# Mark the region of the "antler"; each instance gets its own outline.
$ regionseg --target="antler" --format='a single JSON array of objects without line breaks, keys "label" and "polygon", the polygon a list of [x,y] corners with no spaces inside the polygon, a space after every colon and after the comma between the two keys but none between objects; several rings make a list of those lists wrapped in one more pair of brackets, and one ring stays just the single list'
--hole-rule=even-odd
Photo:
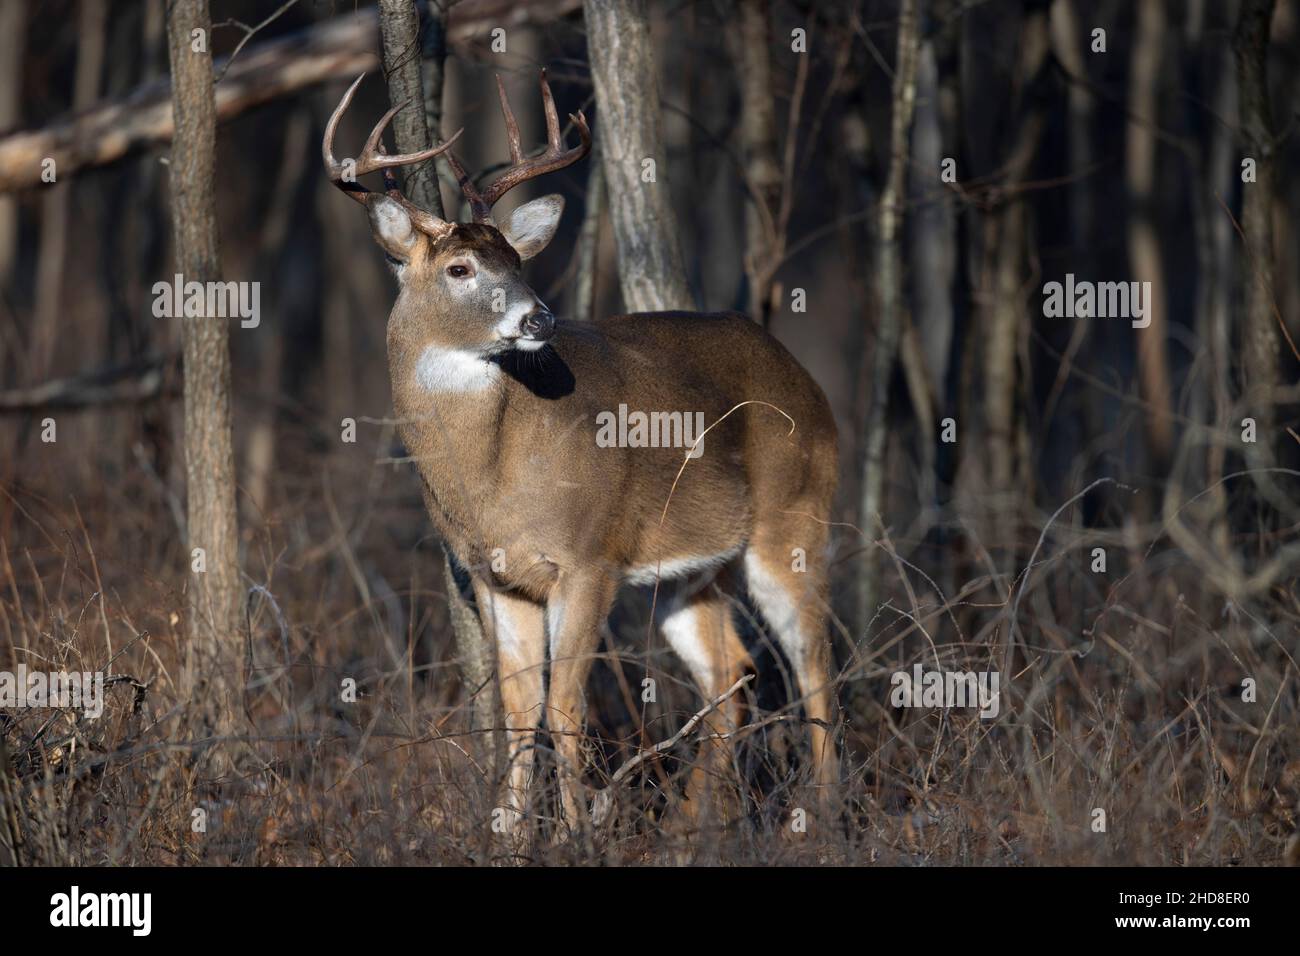
[{"label": "antler", "polygon": [[[381,140],[383,133],[390,121],[406,103],[399,104],[387,111],[374,127],[367,139],[361,155],[350,171],[345,162],[337,161],[333,154],[333,142],[338,123],[350,104],[356,91],[366,74],[362,73],[349,88],[327,122],[322,143],[322,153],[324,164],[332,182],[352,198],[363,204],[367,204],[372,192],[356,181],[356,177],[379,170],[384,170],[387,195],[402,204],[417,227],[427,232],[436,232],[445,229],[447,224],[411,203],[400,191],[391,172],[393,168],[425,161],[447,152],[463,132],[463,128],[442,144],[414,153],[387,155]],[[352,172],[352,178],[344,178],[348,172]]]},{"label": "antler", "polygon": [[544,68],[539,79],[547,126],[547,147],[541,154],[525,160],[522,154],[519,130],[500,76],[496,77],[501,107],[505,122],[511,157],[511,167],[482,191],[477,188],[452,153],[447,153],[446,160],[458,180],[460,187],[470,206],[475,222],[490,220],[492,206],[508,191],[519,184],[542,175],[568,166],[583,158],[591,149],[590,131],[582,111],[569,115],[581,138],[580,146],[564,151],[556,108]]}]

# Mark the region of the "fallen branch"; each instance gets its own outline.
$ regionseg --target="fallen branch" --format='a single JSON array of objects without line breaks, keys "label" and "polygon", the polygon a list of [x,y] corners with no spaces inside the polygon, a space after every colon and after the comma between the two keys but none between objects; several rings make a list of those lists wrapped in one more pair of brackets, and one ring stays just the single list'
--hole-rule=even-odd
[{"label": "fallen branch", "polygon": [[170,394],[179,395],[179,366],[176,356],[169,358],[147,359],[79,376],[51,380],[29,388],[0,392],[0,413],[26,413],[36,410],[63,410],[147,402]]},{"label": "fallen branch", "polygon": [[[31,738],[25,742],[17,741],[18,747],[11,759],[5,756],[4,735],[17,723],[6,715],[0,715],[6,719],[0,721],[0,761],[12,760],[12,770],[17,781],[33,778],[44,769],[57,767],[60,773],[68,772],[71,765],[64,759],[64,748],[88,745],[76,721],[75,709],[70,707],[52,707],[53,712],[42,724]],[[104,689],[123,684],[133,688],[131,716],[138,716],[145,701],[151,681],[146,682],[127,674],[108,675],[103,680]],[[71,733],[53,741],[45,740],[45,736],[60,717],[73,714],[74,727]],[[118,749],[132,743],[133,739],[120,744]]]},{"label": "fallen branch", "polygon": [[676,734],[648,749],[642,750],[623,764],[613,775],[608,786],[596,795],[592,809],[592,819],[595,826],[600,827],[608,820],[613,808],[613,790],[642,763],[669,750],[694,730],[702,720],[754,679],[755,675],[749,674],[737,680],[728,690],[715,698],[690,718]]},{"label": "fallen branch", "polygon": [[[170,80],[165,77],[140,86],[122,99],[103,102],[41,128],[0,136],[0,194],[41,184],[42,164],[46,158],[55,160],[57,176],[64,177],[81,169],[107,164],[136,151],[169,142],[174,132]],[[372,8],[330,20],[288,36],[248,46],[236,58],[225,57],[214,66],[220,79],[215,90],[217,121],[222,123],[257,106],[326,81],[348,79],[379,66],[376,10]],[[535,0],[527,5],[500,0],[467,0],[452,7],[447,36],[453,45],[466,45],[484,37],[490,28],[551,21],[567,15],[580,7],[580,0]]]}]

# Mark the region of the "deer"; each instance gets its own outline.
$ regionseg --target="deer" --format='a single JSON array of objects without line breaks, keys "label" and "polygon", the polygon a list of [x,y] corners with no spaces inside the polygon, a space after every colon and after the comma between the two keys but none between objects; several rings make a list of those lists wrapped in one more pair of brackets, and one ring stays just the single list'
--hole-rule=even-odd
[{"label": "deer", "polygon": [[[754,669],[733,617],[733,602],[747,592],[791,666],[806,711],[813,783],[822,794],[839,781],[827,628],[830,518],[838,471],[837,429],[829,404],[818,384],[778,340],[742,314],[671,311],[579,319],[558,319],[523,277],[522,266],[546,248],[559,227],[565,200],[556,193],[524,202],[497,222],[493,206],[515,186],[580,161],[591,149],[591,133],[583,112],[568,115],[581,143],[566,149],[545,69],[540,82],[548,145],[528,158],[501,78],[496,79],[512,163],[487,186],[476,185],[450,149],[462,133],[417,153],[389,155],[381,139],[398,106],[377,122],[358,159],[340,162],[333,154],[335,132],[365,74],[349,87],[326,124],[321,152],[329,179],[366,209],[371,231],[397,280],[398,293],[386,323],[387,356],[399,436],[416,464],[428,514],[456,561],[466,572],[485,635],[494,645],[507,751],[502,807],[516,836],[525,828],[538,734],[545,725],[555,751],[563,835],[591,824],[582,756],[585,686],[607,617],[622,587],[655,587],[654,623],[709,702]],[[597,420],[621,407],[702,414],[709,426],[687,448],[597,441]],[[468,205],[470,222],[445,221],[416,206],[399,190],[392,170],[443,155]],[[725,742],[742,717],[743,701],[734,694],[714,712],[722,730],[701,741],[702,755],[687,792],[726,761]],[[368,191],[356,177],[383,171],[385,192]]]}]

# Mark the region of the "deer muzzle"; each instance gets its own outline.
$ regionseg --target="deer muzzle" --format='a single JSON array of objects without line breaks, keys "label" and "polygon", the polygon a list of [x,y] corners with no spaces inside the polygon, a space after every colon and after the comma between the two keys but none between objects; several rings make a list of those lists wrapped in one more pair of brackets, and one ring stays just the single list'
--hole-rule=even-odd
[{"label": "deer muzzle", "polygon": [[544,342],[550,338],[554,332],[556,324],[555,316],[548,310],[544,308],[537,308],[523,317],[520,326],[522,336],[535,341]]}]

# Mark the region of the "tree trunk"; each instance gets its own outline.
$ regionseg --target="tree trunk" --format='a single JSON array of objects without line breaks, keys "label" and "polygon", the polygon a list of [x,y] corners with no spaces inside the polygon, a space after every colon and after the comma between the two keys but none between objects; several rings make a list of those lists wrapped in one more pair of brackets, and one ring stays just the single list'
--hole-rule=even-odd
[{"label": "tree trunk", "polygon": [[[1198,269],[1195,320],[1196,335],[1206,351],[1204,375],[1211,387],[1196,390],[1189,403],[1190,419],[1218,429],[1227,427],[1232,400],[1231,307],[1234,270],[1235,237],[1230,219],[1219,205],[1220,197],[1231,196],[1239,170],[1233,131],[1237,125],[1236,75],[1230,51],[1223,48],[1200,23],[1192,36],[1194,53],[1208,59],[1208,50],[1214,50],[1215,66],[1210,108],[1223,120],[1206,128],[1204,148],[1195,163],[1195,200],[1192,206]],[[1196,473],[1211,504],[1209,534],[1211,544],[1219,553],[1228,554],[1231,548],[1227,489],[1223,481],[1227,449],[1218,441],[1207,447],[1202,470]],[[1180,482],[1184,476],[1175,474],[1170,478]]]},{"label": "tree trunk", "polygon": [[602,142],[601,155],[607,186],[607,200],[618,253],[618,268],[625,309],[635,312],[694,308],[694,302],[687,285],[667,179],[667,162],[660,129],[660,103],[645,7],[642,0],[584,0],[588,47],[597,104],[597,134]]},{"label": "tree trunk", "polygon": [[[20,101],[22,70],[25,54],[26,18],[26,0],[7,0],[0,3],[0,129],[11,129],[17,127],[22,119]],[[17,249],[18,231],[17,204],[12,197],[0,195],[0,288],[11,288],[10,279]],[[0,373],[7,371],[0,364]]]},{"label": "tree trunk", "polygon": [[[422,41],[423,54],[421,62],[426,129],[429,138],[442,142],[443,98],[447,44],[447,7],[450,0],[426,0]],[[429,191],[427,211],[441,218],[445,216],[436,170],[440,159],[434,159],[430,165],[430,175],[435,187]]]},{"label": "tree trunk", "polygon": [[[1021,187],[1029,179],[1047,123],[1046,103],[1037,90],[1050,61],[1050,27],[1046,9],[1029,7],[1021,20],[1017,39],[1018,58],[1012,78],[1012,118],[1016,134],[1003,154],[1002,196],[986,218],[984,229],[982,287],[987,305],[981,309],[983,348],[977,389],[983,390],[988,508],[976,513],[983,524],[978,533],[998,569],[1007,573],[1017,564],[1021,520],[1035,496],[1033,481],[1035,475],[1025,419],[1032,370],[1028,366],[1029,319],[1026,275],[1029,265],[1028,242],[1033,233],[1032,207]],[[1002,672],[1011,674],[1016,635],[1010,633],[1003,649]]]},{"label": "tree trunk", "polygon": [[748,193],[745,209],[745,269],[748,281],[748,312],[766,329],[769,325],[775,306],[772,301],[774,256],[777,244],[776,221],[781,200],[782,178],[778,147],[770,52],[771,38],[769,0],[737,0],[739,30],[734,33],[733,50],[741,93],[740,143]]},{"label": "tree trunk", "polygon": [[[947,192],[937,188],[934,172],[929,175],[917,175],[906,185],[905,194],[912,213],[907,244],[907,259],[912,280],[911,309],[904,312],[899,343],[899,360],[910,397],[918,435],[920,464],[914,501],[924,511],[937,502],[937,441],[939,385],[944,379],[953,332],[951,293],[955,255],[955,223]],[[908,161],[914,170],[940,170],[944,157],[940,113],[940,91],[935,40],[927,38],[920,41],[917,57],[915,108]]]},{"label": "tree trunk", "polygon": [[1167,354],[1166,284],[1156,227],[1154,203],[1159,95],[1165,24],[1162,2],[1140,2],[1136,13],[1137,34],[1132,47],[1128,110],[1132,118],[1128,125],[1126,147],[1126,181],[1132,209],[1128,225],[1128,250],[1134,281],[1150,282],[1151,295],[1147,303],[1149,326],[1133,330],[1138,337],[1138,358],[1142,394],[1148,405],[1146,424],[1147,442],[1156,475],[1167,470],[1172,442],[1172,392]]},{"label": "tree trunk", "polygon": [[[1028,371],[1020,361],[1029,328],[1026,297],[1027,239],[1032,233],[1032,208],[1021,187],[1029,177],[1046,125],[1046,105],[1035,91],[1049,62],[1050,36],[1046,10],[1030,8],[1018,24],[1018,59],[1011,77],[1011,106],[1007,117],[1015,132],[1006,149],[995,149],[990,156],[1001,156],[1000,196],[984,217],[981,229],[980,304],[976,319],[982,349],[972,349],[980,366],[974,373],[972,395],[982,396],[985,439],[978,458],[984,458],[982,484],[962,489],[964,501],[984,500],[988,507],[980,509],[977,532],[1001,569],[1006,570],[1015,564],[1019,520],[1025,504],[1032,500],[1032,462],[1022,456],[1021,418]],[[977,473],[978,463],[968,449],[964,461],[967,480]]]},{"label": "tree trunk", "polygon": [[598,144],[593,144],[592,166],[589,173],[585,197],[584,217],[580,228],[575,255],[577,264],[573,281],[570,308],[570,317],[584,321],[592,320],[597,273],[600,227],[604,206],[605,186],[603,169],[599,155],[601,151]]},{"label": "tree trunk", "polygon": [[[391,102],[408,104],[394,117],[393,132],[398,153],[418,152],[430,146],[428,116],[433,110],[429,104],[436,102],[436,115],[441,118],[443,60],[427,73],[436,83],[438,88],[425,91],[421,69],[420,23],[414,0],[380,0],[380,17],[384,65]],[[469,693],[479,691],[472,708],[473,728],[491,728],[495,723],[495,698],[482,688],[495,669],[494,652],[483,631],[480,620],[456,583],[449,552],[443,547],[442,559],[449,618],[463,685]],[[433,161],[406,168],[405,194],[419,206],[441,218],[444,213]],[[429,30],[445,36],[445,13],[436,2],[429,5],[436,22]],[[445,46],[438,45],[441,57],[445,58]],[[493,742],[489,736],[485,742],[490,751]]]},{"label": "tree trunk", "polygon": [[[192,700],[202,701],[202,717],[211,733],[225,733],[233,721],[240,645],[241,589],[238,564],[235,483],[231,430],[231,386],[227,321],[203,316],[182,318],[185,442],[188,502],[189,563],[196,549],[202,549],[205,570],[191,572],[187,647],[183,683]],[[190,283],[220,280],[214,185],[215,107],[212,60],[209,49],[211,26],[207,0],[172,0],[167,19],[175,130],[170,165],[176,270]],[[195,30],[204,38],[203,52],[193,51]]]},{"label": "tree trunk", "polygon": [[[901,232],[911,125],[915,104],[915,86],[919,41],[917,0],[903,0],[900,11],[893,89],[889,170],[879,205],[877,243],[874,267],[879,311],[868,406],[863,439],[865,449],[859,517],[860,526],[874,537],[882,508],[889,388],[900,336],[903,308],[899,236]],[[858,581],[857,624],[861,629],[870,619],[877,600],[878,580],[874,548],[865,551]]]},{"label": "tree trunk", "polygon": [[1242,347],[1243,391],[1263,437],[1261,443],[1271,451],[1273,441],[1271,433],[1273,392],[1278,380],[1280,338],[1274,308],[1273,244],[1271,227],[1275,144],[1267,76],[1267,65],[1270,25],[1276,0],[1242,0],[1233,40],[1237,68],[1240,124],[1244,157],[1256,160],[1256,182],[1243,184],[1242,228],[1245,239],[1246,269],[1246,310]]},{"label": "tree trunk", "polygon": [[[391,129],[399,152],[416,151],[427,147],[430,143],[421,70],[420,22],[415,0],[379,0],[383,67],[388,87],[390,103],[394,105],[403,104],[393,119]],[[441,218],[441,203],[433,160],[401,168],[404,194],[419,206]]]},{"label": "tree trunk", "polygon": [[[39,382],[49,377],[55,357],[56,344],[67,337],[67,310],[63,295],[69,247],[68,229],[72,207],[73,177],[66,175],[64,168],[56,166],[57,182],[43,186],[40,246],[35,312],[30,347],[25,370],[31,382]],[[78,11],[78,33],[76,66],[73,87],[73,112],[90,108],[98,98],[106,41],[106,6],[103,0],[81,0]]]}]

